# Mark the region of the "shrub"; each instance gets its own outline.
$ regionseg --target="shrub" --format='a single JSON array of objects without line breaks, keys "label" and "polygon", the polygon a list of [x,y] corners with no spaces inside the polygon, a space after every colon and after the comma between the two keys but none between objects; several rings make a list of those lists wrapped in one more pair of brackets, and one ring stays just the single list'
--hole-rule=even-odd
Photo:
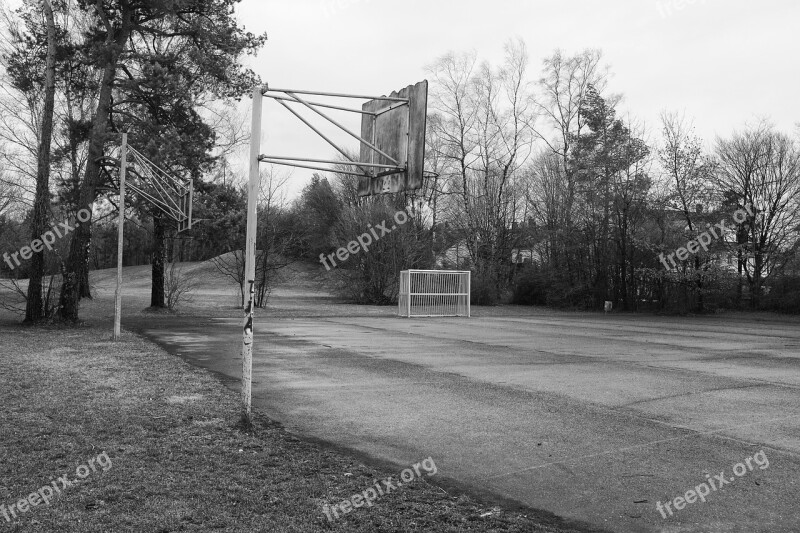
[{"label": "shrub", "polygon": [[165,296],[167,307],[170,311],[176,310],[179,305],[192,301],[191,293],[197,286],[197,281],[187,274],[174,262],[169,264],[164,273],[164,282]]},{"label": "shrub", "polygon": [[392,227],[391,231],[375,240],[365,250],[359,247],[357,252],[349,256],[347,260],[336,265],[334,274],[338,293],[356,303],[386,305],[397,302],[399,289],[399,272],[404,269],[415,268],[423,269],[429,267],[432,260],[430,252],[429,234],[409,213],[407,222],[399,226],[393,218],[398,209],[377,203],[373,203],[351,207],[343,211],[343,216],[333,229],[334,245],[346,247],[361,235],[368,232],[370,227],[377,227],[386,220],[386,227]]},{"label": "shrub", "polygon": [[471,304],[482,306],[492,306],[497,304],[498,296],[498,285],[496,277],[490,272],[473,272],[471,276]]},{"label": "shrub", "polygon": [[548,292],[549,282],[542,273],[531,268],[525,268],[516,277],[513,289],[511,303],[522,305],[547,305],[548,301]]},{"label": "shrub", "polygon": [[796,276],[785,276],[776,279],[768,281],[764,288],[764,292],[761,302],[762,309],[771,310],[784,313],[800,313],[800,277]]},{"label": "shrub", "polygon": [[557,273],[550,270],[531,267],[525,267],[516,275],[512,296],[512,303],[524,305],[546,305],[558,308],[577,309],[584,310],[593,309],[595,305],[595,291],[591,286],[579,284],[572,284]]}]

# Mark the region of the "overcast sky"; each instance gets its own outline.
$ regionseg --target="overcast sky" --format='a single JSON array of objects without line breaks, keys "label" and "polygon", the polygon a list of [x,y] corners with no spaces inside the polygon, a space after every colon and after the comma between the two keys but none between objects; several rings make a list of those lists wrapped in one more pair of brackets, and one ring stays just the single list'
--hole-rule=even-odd
[{"label": "overcast sky", "polygon": [[[800,121],[800,3],[796,0],[459,0],[244,0],[236,7],[240,21],[250,32],[268,32],[269,40],[257,57],[246,61],[263,79],[274,87],[383,95],[425,78],[425,66],[449,51],[473,51],[495,65],[502,60],[504,42],[520,36],[528,45],[533,79],[540,77],[542,59],[559,47],[569,54],[588,48],[600,48],[613,75],[608,89],[625,97],[618,110],[649,126],[652,142],[659,137],[658,116],[663,109],[682,111],[695,122],[697,133],[710,145],[713,140],[760,118],[770,118],[782,131],[793,132]],[[266,101],[264,117],[263,153],[330,158],[334,151],[275,102]],[[358,131],[359,116],[345,114],[344,120]],[[345,144],[350,138],[338,136]]]},{"label": "overcast sky", "polygon": [[[603,0],[496,0],[492,1],[418,0],[243,0],[238,9],[241,21],[249,31],[268,32],[268,43],[250,65],[272,87],[382,95],[425,78],[424,67],[449,51],[474,51],[495,65],[502,60],[504,43],[510,38],[521,37],[529,48],[532,76],[538,80],[542,59],[559,47],[570,54],[586,48],[601,48],[613,75],[608,90],[624,95],[619,111],[646,123],[655,139],[658,135],[658,114],[664,109],[683,111],[694,120],[698,134],[708,142],[762,116],[771,118],[782,130],[793,131],[800,120],[800,64],[797,57],[800,47],[800,3],[795,0]],[[330,157],[333,151],[275,102],[265,101],[263,153]],[[358,115],[353,115],[348,122],[358,129]],[[306,171],[297,171],[295,177],[307,176]]]}]

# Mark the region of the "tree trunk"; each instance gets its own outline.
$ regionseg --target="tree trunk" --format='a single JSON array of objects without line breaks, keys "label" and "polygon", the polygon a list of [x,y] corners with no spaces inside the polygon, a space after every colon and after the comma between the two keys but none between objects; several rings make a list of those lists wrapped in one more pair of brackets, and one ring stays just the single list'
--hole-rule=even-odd
[{"label": "tree trunk", "polygon": [[701,262],[699,254],[694,257],[695,259],[694,263],[695,275],[697,276],[696,285],[698,297],[697,310],[700,314],[705,312],[705,307],[703,291],[703,276],[701,268]]},{"label": "tree trunk", "polygon": [[[103,65],[103,72],[98,99],[98,103],[93,121],[84,177],[80,187],[78,210],[84,209],[91,213],[96,196],[96,191],[100,178],[100,160],[103,155],[103,148],[109,121],[114,81],[116,73],[117,61],[130,33],[129,13],[123,12],[123,23],[116,36],[110,35],[106,40],[106,59]],[[62,320],[68,322],[78,322],[81,280],[88,280],[87,250],[90,244],[92,218],[90,217],[84,222],[77,220],[71,243],[62,285],[59,308],[59,314]]]},{"label": "tree trunk", "polygon": [[84,260],[83,258],[84,267],[81,272],[81,277],[78,281],[79,285],[78,289],[80,298],[92,298],[89,282],[90,247],[92,227],[88,225],[88,233],[89,233],[86,246],[84,248]]},{"label": "tree trunk", "polygon": [[[55,62],[56,46],[55,27],[52,7],[49,0],[44,0],[44,9],[47,26],[47,36],[48,46],[46,60],[44,105],[42,118],[41,135],[39,142],[37,168],[37,180],[31,229],[32,235],[32,242],[39,240],[47,229],[50,200],[49,182],[50,164],[50,154],[53,124],[55,85]],[[39,244],[40,251],[34,252],[31,263],[26,309],[25,322],[38,322],[45,318],[47,310],[43,307],[42,283],[45,267],[45,252]]]},{"label": "tree trunk", "polygon": [[736,252],[737,262],[737,280],[736,295],[737,309],[742,307],[743,292],[744,274],[744,263],[742,251],[740,247]]},{"label": "tree trunk", "polygon": [[165,228],[162,216],[154,216],[154,229],[152,263],[151,308],[161,308],[165,307],[165,270],[166,249]]},{"label": "tree trunk", "polygon": [[751,306],[753,310],[758,310],[761,302],[761,283],[763,267],[763,257],[760,251],[756,251],[754,259],[754,266],[751,287]]}]

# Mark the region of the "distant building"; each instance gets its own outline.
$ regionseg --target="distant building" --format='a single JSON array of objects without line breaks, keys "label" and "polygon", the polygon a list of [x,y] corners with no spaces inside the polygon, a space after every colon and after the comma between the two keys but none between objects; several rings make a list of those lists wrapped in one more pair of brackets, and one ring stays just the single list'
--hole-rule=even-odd
[{"label": "distant building", "polygon": [[536,250],[532,248],[516,248],[511,250],[511,262],[514,264],[541,264],[542,260],[541,254]]},{"label": "distant building", "polygon": [[467,248],[466,240],[462,239],[454,243],[454,244],[437,255],[435,259],[435,268],[439,269],[460,268],[465,264],[469,263],[470,256],[468,246]]}]

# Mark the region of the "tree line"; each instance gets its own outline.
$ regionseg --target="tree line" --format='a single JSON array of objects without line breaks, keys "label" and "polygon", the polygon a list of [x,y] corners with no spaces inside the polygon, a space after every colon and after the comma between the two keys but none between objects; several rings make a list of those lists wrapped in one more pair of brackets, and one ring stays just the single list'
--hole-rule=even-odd
[{"label": "tree line", "polygon": [[[526,45],[518,39],[507,44],[505,62],[495,67],[468,53],[445,55],[429,67],[432,92],[429,104],[429,165],[440,177],[429,182],[423,195],[434,212],[434,232],[443,221],[449,229],[449,246],[462,243],[467,253],[462,263],[473,271],[473,294],[485,304],[508,298],[517,302],[601,310],[607,300],[624,310],[650,309],[689,312],[726,308],[800,310],[798,247],[800,243],[800,155],[797,136],[778,131],[766,120],[743,126],[741,130],[713,140],[709,148],[694,133],[690,118],[665,110],[660,118],[658,139],[650,142],[648,131],[633,118],[619,116],[617,108],[622,97],[607,91],[608,70],[598,49],[570,55],[557,51],[545,59],[538,75],[531,75]],[[671,253],[746,205],[753,210],[705,249],[689,253],[667,269],[659,262],[659,253]]]},{"label": "tree line", "polygon": [[[607,90],[609,71],[598,49],[569,55],[557,50],[534,72],[523,40],[508,41],[501,65],[480,62],[476,53],[447,53],[427,67],[430,86],[425,163],[431,174],[420,190],[369,198],[359,198],[353,178],[343,173],[314,174],[298,198],[291,201],[281,191],[287,176],[270,167],[263,172],[259,212],[257,303],[263,306],[284,267],[294,261],[316,262],[403,209],[411,221],[329,272],[318,267],[342,295],[356,302],[389,304],[397,299],[398,270],[409,268],[455,268],[472,270],[474,303],[510,302],[601,310],[606,300],[625,310],[709,311],[721,307],[800,311],[800,279],[798,273],[800,159],[797,134],[779,132],[766,119],[708,142],[696,137],[689,118],[665,110],[654,135],[633,118],[617,112],[622,97]],[[92,296],[87,271],[116,264],[114,189],[117,163],[107,156],[123,130],[129,132],[131,144],[164,169],[195,181],[195,218],[204,220],[191,233],[177,236],[161,214],[139,198],[130,209],[125,246],[126,264],[153,264],[152,306],[163,306],[165,262],[207,260],[242,285],[245,197],[242,178],[230,170],[229,155],[247,139],[242,119],[225,103],[240,97],[260,80],[240,64],[241,56],[256,52],[265,40],[238,27],[230,14],[235,0],[180,2],[52,3],[52,17],[34,1],[5,16],[8,36],[2,55],[5,80],[0,131],[3,140],[0,173],[0,245],[10,250],[82,208],[92,208],[93,219],[78,226],[71,240],[13,274],[30,277],[26,318],[36,321],[53,313],[68,321],[77,319],[79,299]],[[666,266],[661,260],[725,219],[727,231],[704,248],[691,250]],[[53,278],[59,283],[57,303],[50,312],[36,299],[53,302]],[[731,223],[733,213],[747,207],[747,217]],[[48,126],[48,94],[53,94],[52,121]],[[338,170],[353,170],[344,161]]]}]

